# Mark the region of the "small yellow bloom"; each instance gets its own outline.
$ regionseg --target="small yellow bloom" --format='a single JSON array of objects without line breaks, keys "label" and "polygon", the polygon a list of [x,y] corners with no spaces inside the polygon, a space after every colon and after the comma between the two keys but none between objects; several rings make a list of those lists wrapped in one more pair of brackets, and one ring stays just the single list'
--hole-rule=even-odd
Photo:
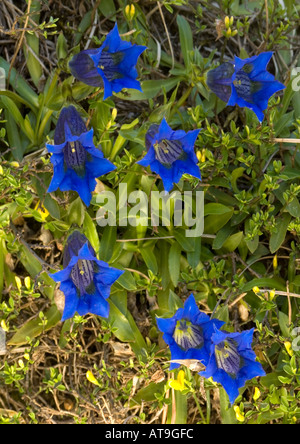
[{"label": "small yellow bloom", "polygon": [[269,295],[271,302],[274,298],[276,294],[275,290],[271,290],[269,294]]},{"label": "small yellow bloom", "polygon": [[230,26],[230,20],[229,16],[226,16],[224,20],[225,26],[227,30]]},{"label": "small yellow bloom", "polygon": [[291,355],[291,358],[294,354],[293,349],[292,351],[292,346],[291,342],[287,341],[284,344],[285,347],[290,357]]},{"label": "small yellow bloom", "polygon": [[125,8],[125,15],[128,20],[132,20],[134,18],[135,14],[135,8],[134,4],[130,4],[132,5],[127,5]]},{"label": "small yellow bloom", "polygon": [[20,278],[17,276],[16,275],[15,280],[16,284],[19,291],[21,291],[22,287],[22,283]]},{"label": "small yellow bloom", "polygon": [[88,380],[90,382],[95,385],[99,386],[99,383],[91,371],[87,371],[86,376],[86,377]]},{"label": "small yellow bloom", "polygon": [[26,361],[30,360],[30,355],[27,353],[24,354],[24,359],[28,360]]},{"label": "small yellow bloom", "polygon": [[175,390],[182,391],[185,389],[185,374],[183,370],[180,370],[179,372],[176,380],[172,379],[168,382],[169,386]]},{"label": "small yellow bloom", "polygon": [[44,222],[49,215],[49,214],[48,210],[42,205],[41,205],[40,201],[38,201],[34,209],[39,213],[42,219]]},{"label": "small yellow bloom", "polygon": [[18,162],[14,161],[10,162],[10,165],[15,168],[19,168],[20,166]]},{"label": "small yellow bloom", "polygon": [[230,26],[232,26],[234,22],[234,18],[232,15],[230,18]]},{"label": "small yellow bloom", "polygon": [[256,401],[260,398],[261,394],[261,393],[258,387],[255,387],[255,391],[253,397],[254,401]]},{"label": "small yellow bloom", "polygon": [[277,253],[273,258],[273,269],[276,270],[278,266]]},{"label": "small yellow bloom", "polygon": [[117,108],[113,108],[112,113],[112,119],[115,120],[117,116]]},{"label": "small yellow bloom", "polygon": [[256,294],[260,292],[260,290],[258,286],[256,286],[252,288],[252,291]]},{"label": "small yellow bloom", "polygon": [[234,410],[236,415],[236,419],[240,422],[244,422],[245,418],[241,411],[240,410],[239,406],[234,406]]},{"label": "small yellow bloom", "polygon": [[226,32],[226,37],[229,38],[232,36],[232,32],[231,28],[228,28]]},{"label": "small yellow bloom", "polygon": [[0,164],[0,175],[2,176],[4,173],[2,166]]},{"label": "small yellow bloom", "polygon": [[2,320],[1,323],[1,328],[6,332],[10,331],[9,330],[4,320]]},{"label": "small yellow bloom", "polygon": [[30,290],[31,286],[31,280],[29,276],[27,276],[24,281],[26,289],[29,290]]}]

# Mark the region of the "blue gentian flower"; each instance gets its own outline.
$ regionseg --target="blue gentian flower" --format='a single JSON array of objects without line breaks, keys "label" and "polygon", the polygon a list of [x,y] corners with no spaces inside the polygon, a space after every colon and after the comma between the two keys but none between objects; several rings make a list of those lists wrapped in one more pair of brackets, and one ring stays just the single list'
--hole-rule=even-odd
[{"label": "blue gentian flower", "polygon": [[205,371],[200,372],[201,376],[208,378],[212,377],[215,382],[219,383],[223,386],[229,397],[230,403],[233,404],[239,395],[239,389],[245,386],[246,381],[258,376],[265,376],[265,372],[260,363],[256,361],[256,356],[251,347],[254,329],[250,329],[241,333],[229,333],[222,331],[216,331],[211,338],[212,343],[211,348],[211,356]]},{"label": "blue gentian flower", "polygon": [[96,178],[108,173],[116,168],[111,162],[104,158],[102,151],[95,147],[93,140],[93,130],[88,131],[84,122],[74,106],[69,106],[61,111],[57,124],[54,136],[54,145],[46,144],[48,151],[52,153],[51,160],[54,167],[54,174],[48,192],[56,191],[59,187],[61,191],[66,191],[73,190],[77,192],[85,204],[89,207],[92,196],[92,192],[96,189]]},{"label": "blue gentian flower", "polygon": [[264,117],[263,111],[268,107],[269,98],[275,93],[285,88],[283,84],[275,80],[275,77],[267,71],[267,66],[274,52],[263,52],[260,55],[245,59],[235,58],[234,63],[230,62],[223,63],[217,68],[208,72],[207,79],[207,84],[212,91],[229,106],[239,105],[241,107],[247,107],[254,111],[260,121],[263,121]]},{"label": "blue gentian flower", "polygon": [[[169,318],[157,318],[157,324],[160,331],[164,333],[163,336],[164,341],[169,345],[171,353],[171,360],[178,360],[193,359],[201,361],[202,365],[207,365],[210,357],[211,337],[216,328],[220,328],[225,323],[216,319],[210,320],[210,317],[198,309],[194,296],[191,294],[184,304],[184,307],[178,309],[173,317]],[[178,368],[181,364],[171,363],[170,370]]]},{"label": "blue gentian flower", "polygon": [[136,80],[138,74],[136,66],[139,57],[147,47],[129,43],[121,39],[119,33],[117,23],[112,31],[108,34],[104,42],[100,48],[87,50],[82,51],[73,57],[69,64],[71,72],[75,78],[84,83],[96,87],[102,87],[104,84],[104,99],[111,97],[113,92],[119,93],[124,88],[129,88],[141,90],[140,82]]},{"label": "blue gentian flower", "polygon": [[146,147],[148,151],[145,157],[137,163],[145,167],[150,165],[151,170],[158,174],[162,179],[165,190],[168,192],[172,189],[174,183],[178,183],[183,174],[189,174],[201,180],[200,168],[197,165],[198,161],[194,149],[194,145],[200,131],[199,129],[187,132],[181,130],[173,131],[169,126],[164,118],[160,125],[152,125],[149,129],[146,135]]},{"label": "blue gentian flower", "polygon": [[111,285],[124,273],[122,271],[111,267],[106,263],[97,259],[93,248],[87,238],[78,231],[74,231],[68,238],[64,252],[63,270],[50,275],[55,282],[60,282],[60,289],[65,295],[65,304],[62,321],[73,317],[76,312],[82,316],[88,313],[96,314],[102,317],[107,318],[109,314],[109,303],[106,301],[110,294]]}]

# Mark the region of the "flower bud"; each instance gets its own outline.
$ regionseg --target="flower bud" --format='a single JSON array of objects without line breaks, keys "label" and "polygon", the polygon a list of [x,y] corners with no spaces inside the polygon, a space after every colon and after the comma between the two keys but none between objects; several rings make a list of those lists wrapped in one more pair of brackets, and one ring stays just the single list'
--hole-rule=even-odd
[{"label": "flower bud", "polygon": [[234,410],[236,415],[236,419],[240,422],[244,422],[245,418],[241,411],[240,412],[240,407],[238,406],[234,406]]},{"label": "flower bud", "polygon": [[273,259],[273,269],[276,270],[278,266],[277,254],[276,254]]},{"label": "flower bud", "polygon": [[135,8],[134,4],[130,4],[132,5],[127,5],[125,8],[125,15],[127,19],[131,21],[134,18],[135,14]]},{"label": "flower bud", "polygon": [[117,108],[113,108],[112,113],[112,120],[114,121],[116,119],[117,115]]},{"label": "flower bud", "polygon": [[227,30],[230,26],[230,20],[229,16],[226,16],[224,20],[225,26]]},{"label": "flower bud", "polygon": [[87,380],[93,384],[99,386],[99,383],[91,371],[87,371],[86,376]]},{"label": "flower bud", "polygon": [[255,387],[255,391],[253,397],[254,401],[256,401],[260,398],[261,394],[261,393],[258,387]]}]

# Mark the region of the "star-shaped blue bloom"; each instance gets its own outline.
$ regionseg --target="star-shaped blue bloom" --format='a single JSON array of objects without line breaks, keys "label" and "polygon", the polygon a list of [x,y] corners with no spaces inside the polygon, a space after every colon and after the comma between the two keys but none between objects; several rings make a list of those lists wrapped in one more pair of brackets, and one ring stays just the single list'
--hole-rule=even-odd
[{"label": "star-shaped blue bloom", "polygon": [[275,93],[285,88],[283,84],[275,80],[275,77],[267,71],[268,64],[274,52],[263,52],[260,55],[245,59],[241,59],[235,56],[234,63],[228,62],[222,64],[217,68],[208,72],[207,79],[207,84],[212,91],[229,106],[239,105],[241,107],[247,107],[254,111],[260,121],[263,121],[264,117],[263,111],[268,108],[268,102],[271,96]]},{"label": "star-shaped blue bloom", "polygon": [[51,160],[54,167],[54,174],[48,192],[56,191],[59,187],[61,191],[67,191],[72,190],[77,192],[85,204],[89,207],[92,196],[92,192],[96,189],[96,178],[108,173],[116,168],[111,162],[104,158],[102,151],[95,147],[93,140],[93,129],[87,132],[84,122],[74,106],[70,106],[62,110],[58,120],[54,136],[54,141],[55,145],[46,144],[48,151],[52,153]]},{"label": "star-shaped blue bloom", "polygon": [[168,193],[172,188],[174,183],[178,183],[183,174],[189,174],[201,180],[200,168],[197,166],[198,160],[194,150],[194,146],[200,130],[195,130],[187,132],[180,130],[175,131],[171,129],[164,118],[160,125],[152,125],[149,129],[146,135],[146,147],[148,151],[145,157],[137,163],[145,167],[150,165],[151,170],[158,174],[163,182],[164,188]]},{"label": "star-shaped blue bloom", "polygon": [[256,361],[256,356],[251,347],[254,329],[250,329],[240,333],[229,333],[222,331],[216,331],[211,338],[212,343],[210,352],[211,354],[206,370],[199,373],[203,377],[208,378],[212,377],[215,382],[219,383],[223,386],[229,397],[230,403],[233,404],[239,395],[239,389],[245,386],[246,381],[258,376],[265,376],[265,372],[261,364]]},{"label": "star-shaped blue bloom", "polygon": [[136,89],[141,91],[140,83],[136,80],[138,75],[136,66],[139,56],[145,51],[146,47],[130,43],[121,39],[119,33],[117,23],[112,31],[108,34],[104,42],[100,48],[87,50],[82,51],[73,57],[69,64],[71,72],[75,78],[84,83],[96,87],[102,87],[104,84],[104,99],[111,97],[113,92],[118,93],[124,88]]},{"label": "star-shaped blue bloom", "polygon": [[[216,319],[211,320],[209,316],[199,310],[193,295],[190,295],[188,299],[184,302],[184,307],[178,309],[173,317],[169,318],[157,318],[157,324],[160,331],[164,333],[163,336],[164,341],[169,345],[171,353],[171,360],[178,360],[193,359],[201,361],[202,365],[207,365],[210,357],[211,337],[215,329],[221,328],[224,322]],[[171,363],[170,370],[178,368],[181,364]]]},{"label": "star-shaped blue bloom", "polygon": [[65,295],[65,304],[62,321],[73,317],[76,312],[82,316],[91,313],[107,318],[109,314],[109,304],[107,300],[110,294],[111,285],[123,274],[123,271],[111,267],[106,263],[97,259],[95,252],[88,240],[84,235],[76,231],[68,238],[64,253],[64,269],[56,273],[50,275],[55,282],[60,282],[60,289]]}]

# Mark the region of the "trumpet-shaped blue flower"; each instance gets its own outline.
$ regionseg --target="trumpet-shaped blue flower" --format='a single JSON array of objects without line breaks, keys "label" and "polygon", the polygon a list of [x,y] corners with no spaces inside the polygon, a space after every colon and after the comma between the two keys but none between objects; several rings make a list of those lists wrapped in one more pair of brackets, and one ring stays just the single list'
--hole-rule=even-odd
[{"label": "trumpet-shaped blue flower", "polygon": [[[210,358],[211,337],[216,328],[220,328],[225,322],[215,319],[210,320],[210,317],[198,309],[194,296],[190,295],[186,301],[183,308],[179,308],[173,317],[169,318],[157,318],[157,323],[159,330],[163,332],[163,340],[169,345],[171,353],[171,360],[178,360],[193,359],[201,361],[206,366]],[[171,363],[170,370],[178,368],[181,364]]]},{"label": "trumpet-shaped blue flower", "polygon": [[62,110],[58,120],[54,136],[54,145],[47,144],[46,146],[49,152],[52,153],[51,159],[54,169],[53,177],[48,192],[56,191],[59,187],[61,191],[66,191],[73,190],[77,192],[85,204],[89,207],[92,196],[92,192],[96,189],[96,178],[108,173],[116,168],[111,162],[104,158],[102,151],[95,147],[93,140],[93,130],[87,131],[84,122],[74,106],[70,106]]},{"label": "trumpet-shaped blue flower", "polygon": [[269,98],[275,93],[285,88],[283,84],[275,80],[275,77],[267,71],[267,66],[272,56],[273,52],[264,52],[257,56],[245,59],[235,58],[234,63],[228,62],[222,64],[217,68],[208,72],[207,79],[207,84],[211,90],[229,106],[239,105],[241,107],[247,107],[254,111],[260,121],[264,120],[264,115],[263,111],[268,107]]},{"label": "trumpet-shaped blue flower", "polygon": [[219,383],[223,386],[229,397],[230,403],[233,404],[239,395],[239,389],[245,386],[246,381],[258,376],[265,376],[265,373],[260,363],[256,361],[256,356],[251,347],[254,329],[250,329],[241,333],[229,333],[222,331],[216,331],[211,338],[212,343],[211,348],[211,355],[206,370],[200,373],[201,376],[208,378],[212,377],[215,382]]},{"label": "trumpet-shaped blue flower", "polygon": [[150,165],[151,170],[158,174],[162,179],[165,190],[169,192],[172,188],[174,183],[178,183],[183,174],[189,174],[201,180],[200,168],[197,165],[198,161],[194,149],[194,145],[200,130],[194,130],[187,133],[182,130],[173,131],[169,126],[164,118],[160,125],[152,125],[149,129],[146,135],[146,147],[148,151],[146,155],[138,164],[146,167]]},{"label": "trumpet-shaped blue flower", "polygon": [[91,86],[98,87],[104,86],[104,99],[109,98],[113,92],[119,93],[124,88],[129,88],[141,90],[140,82],[136,80],[138,75],[136,65],[139,57],[146,48],[145,46],[135,45],[121,39],[118,30],[117,23],[112,31],[108,34],[104,42],[100,48],[87,50],[82,51],[73,57],[69,64],[71,72],[75,78],[82,82]]},{"label": "trumpet-shaped blue flower", "polygon": [[76,312],[82,316],[88,313],[95,314],[107,318],[109,314],[109,303],[106,301],[110,294],[111,285],[122,275],[123,271],[111,267],[106,263],[97,259],[94,250],[86,237],[76,230],[69,237],[64,251],[63,270],[50,275],[55,282],[60,282],[60,289],[65,295],[65,304],[62,321],[73,317]]}]

